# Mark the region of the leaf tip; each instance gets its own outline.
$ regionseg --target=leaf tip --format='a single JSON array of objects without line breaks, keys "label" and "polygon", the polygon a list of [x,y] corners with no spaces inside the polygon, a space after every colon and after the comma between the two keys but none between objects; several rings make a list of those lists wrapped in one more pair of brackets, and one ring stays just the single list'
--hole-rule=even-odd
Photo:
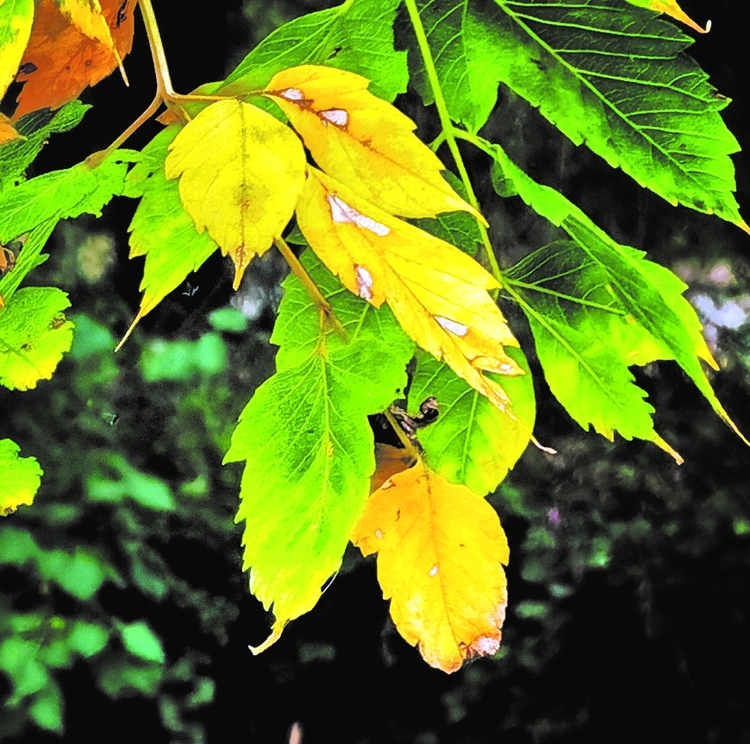
[{"label": "leaf tip", "polygon": [[249,650],[255,657],[266,650],[276,642],[280,637],[286,625],[286,621],[278,621],[273,625],[271,634],[269,635],[267,639],[257,646],[248,645]]}]

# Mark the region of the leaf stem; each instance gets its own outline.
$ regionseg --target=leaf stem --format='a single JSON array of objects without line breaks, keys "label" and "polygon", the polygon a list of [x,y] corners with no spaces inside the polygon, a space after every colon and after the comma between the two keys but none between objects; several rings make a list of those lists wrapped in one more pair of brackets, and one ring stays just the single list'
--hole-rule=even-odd
[{"label": "leaf stem", "polygon": [[[467,170],[464,163],[456,141],[456,129],[453,125],[442,90],[425,30],[418,11],[416,0],[404,0],[414,30],[440,121],[445,141],[449,148],[467,194],[468,202],[479,211],[479,205]],[[487,259],[492,273],[498,281],[502,283],[502,274],[489,238],[486,225],[479,221],[481,236]]]},{"label": "leaf stem", "polygon": [[383,413],[383,414],[401,443],[414,460],[420,460],[420,453],[398,422],[396,418],[388,408]]},{"label": "leaf stem", "polygon": [[346,331],[334,314],[330,305],[299,260],[287,243],[280,235],[273,239],[276,246],[289,265],[291,270],[304,286],[314,303],[319,309],[323,323],[332,327],[344,340],[348,338]]}]

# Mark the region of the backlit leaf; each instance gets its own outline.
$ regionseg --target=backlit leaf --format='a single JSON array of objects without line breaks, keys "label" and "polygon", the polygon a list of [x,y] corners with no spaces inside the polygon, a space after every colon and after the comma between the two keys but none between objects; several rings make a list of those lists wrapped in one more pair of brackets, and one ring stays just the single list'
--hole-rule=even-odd
[{"label": "backlit leaf", "polygon": [[[342,290],[341,285],[308,253],[305,264],[347,333],[346,339],[321,327],[319,311],[296,278],[287,278],[274,341],[282,344],[277,372],[258,388],[241,415],[224,461],[246,460],[237,520],[244,520],[245,569],[250,569],[250,588],[269,610],[272,606],[275,618],[272,635],[255,651],[261,651],[277,639],[288,621],[310,610],[319,598],[324,584],[339,567],[352,528],[361,512],[370,489],[370,477],[375,468],[372,433],[366,417],[387,407],[406,385],[405,368],[414,348],[398,327],[387,308],[377,309]],[[308,332],[311,327],[318,332],[311,340]]]},{"label": "backlit leaf", "polygon": [[672,23],[621,0],[546,0],[532,3],[513,0],[495,0],[496,8],[486,8],[482,12],[496,35],[492,64],[505,84],[540,110],[545,117],[577,145],[583,143],[614,167],[620,167],[637,182],[675,205],[680,204],[705,213],[712,213],[747,230],[734,196],[734,168],[728,155],[740,150],[736,138],[728,131],[719,113],[729,102],[708,83],[706,74],[683,50],[693,42]]},{"label": "backlit leaf", "polygon": [[[502,49],[496,29],[483,11],[467,0],[431,0],[418,3],[421,21],[424,26],[448,110],[453,120],[465,124],[469,131],[477,132],[486,122],[496,103],[501,70],[492,60]],[[414,82],[425,104],[430,106],[434,101],[432,90],[423,69],[415,70]]]},{"label": "backlit leaf", "polygon": [[352,533],[352,541],[367,555],[378,553],[378,579],[386,599],[391,598],[391,615],[400,634],[412,645],[417,645],[427,663],[446,672],[456,671],[468,657],[495,654],[499,648],[507,601],[507,587],[503,564],[508,564],[509,552],[506,538],[497,515],[488,502],[463,485],[450,484],[420,462],[411,469],[395,475],[368,499],[364,513]]},{"label": "backlit leaf", "polygon": [[96,167],[91,169],[85,162],[64,170],[53,171],[24,182],[13,188],[0,193],[0,242],[7,243],[51,219],[58,220],[78,216],[85,213],[100,216],[102,208],[116,195],[122,194],[125,187],[125,180],[129,163],[140,160],[140,153],[127,150],[118,150]]},{"label": "backlit leaf", "polygon": [[39,380],[50,379],[64,353],[70,349],[73,336],[73,323],[65,318],[63,312],[70,304],[65,293],[55,287],[27,287],[17,291],[0,311],[0,384],[12,389],[25,390],[36,387]]},{"label": "backlit leaf", "polygon": [[325,172],[385,211],[407,217],[433,217],[442,212],[462,210],[481,216],[454,191],[441,175],[444,166],[433,152],[416,137],[414,122],[391,105],[368,91],[369,80],[359,75],[341,70],[319,66],[306,65],[279,72],[268,84],[264,92],[277,102],[301,136],[316,162]]},{"label": "backlit leaf", "polygon": [[377,307],[387,302],[404,330],[424,349],[448,363],[456,373],[500,408],[509,409],[509,400],[502,387],[482,373],[488,371],[507,375],[520,374],[521,370],[503,347],[518,345],[500,311],[486,291],[497,283],[478,263],[455,247],[369,204],[351,191],[315,169],[311,169],[297,211],[298,225],[315,252],[351,292],[367,300]]},{"label": "backlit leaf", "polygon": [[526,373],[518,377],[502,377],[502,384],[513,405],[512,416],[493,405],[444,364],[425,354],[418,355],[416,368],[409,389],[408,412],[415,415],[424,401],[431,397],[436,399],[439,414],[436,420],[418,431],[419,442],[423,449],[426,464],[434,471],[451,482],[464,484],[475,493],[482,495],[494,491],[526,449],[535,423],[535,398],[532,377],[526,360],[520,349],[508,348],[508,353]]},{"label": "backlit leaf", "polygon": [[206,230],[225,255],[231,255],[236,267],[234,286],[238,287],[245,269],[254,255],[265,253],[290,220],[305,177],[305,155],[301,143],[291,130],[269,114],[254,106],[233,99],[212,104],[203,110],[180,131],[170,146],[171,151],[166,160],[166,177],[171,180],[180,176],[179,193],[186,210],[194,220],[199,232]]},{"label": "backlit leaf", "polygon": [[164,169],[168,148],[179,130],[176,125],[161,131],[143,151],[144,160],[136,165],[127,176],[128,196],[142,196],[130,226],[130,257],[146,256],[141,289],[144,293],[138,314],[120,343],[126,340],[139,320],[159,304],[164,297],[183,282],[190,272],[197,270],[218,247],[207,232],[199,232],[192,218],[186,211],[180,198],[177,180],[167,181]]},{"label": "backlit leaf", "polygon": [[[625,367],[656,359],[674,359],[702,392],[714,410],[742,439],[747,442],[718,400],[701,365],[701,360],[715,369],[716,364],[703,338],[701,324],[693,309],[682,295],[686,287],[679,278],[664,268],[643,259],[643,253],[618,244],[599,228],[579,209],[554,189],[538,184],[513,163],[499,146],[486,143],[485,150],[494,158],[496,171],[492,181],[501,181],[501,190],[517,194],[538,213],[567,232],[578,247],[569,258],[577,268],[587,267],[585,273],[606,295],[599,308],[586,303],[586,292],[594,287],[582,285],[579,291],[563,299],[578,304],[581,318],[600,312],[603,324],[613,333],[612,323],[619,327],[616,335],[599,350],[584,326],[578,341],[598,355],[604,365],[624,386],[639,413],[628,422],[624,408],[620,415],[627,429],[646,432],[646,404],[635,399],[638,388],[631,385],[632,375]],[[545,281],[557,277],[555,266],[550,264],[532,284],[543,289],[534,291],[532,305],[558,302],[555,294],[542,298]],[[506,278],[508,283],[523,291],[523,286],[517,285],[518,271],[525,272],[530,263],[511,268]],[[625,332],[629,341],[618,349],[610,344],[617,344]],[[564,318],[556,311],[551,317],[560,321]],[[621,393],[603,393],[619,400]],[[603,424],[603,432],[618,427]],[[531,261],[539,261],[541,254],[537,254]],[[532,297],[524,292],[525,302]],[[618,364],[611,363],[616,357],[620,360]],[[561,386],[564,377],[557,377]]]},{"label": "backlit leaf", "polygon": [[17,80],[25,85],[17,99],[19,104],[14,114],[14,121],[30,111],[45,108],[57,108],[77,97],[86,87],[94,85],[109,75],[131,49],[134,29],[133,16],[136,0],[101,0],[101,6],[104,20],[115,46],[116,55],[109,42],[103,43],[96,35],[106,36],[97,13],[89,14],[92,23],[87,23],[81,9],[87,5],[94,7],[88,0],[66,0],[65,7],[87,28],[85,33],[63,13],[55,0],[38,0],[29,45],[22,58]]},{"label": "backlit leaf", "polygon": [[21,505],[30,505],[40,485],[43,471],[34,457],[19,457],[20,447],[10,439],[1,439],[0,444],[0,473],[2,473],[2,483],[0,487],[0,516],[6,516],[14,511]]},{"label": "backlit leaf", "polygon": [[18,72],[18,67],[30,37],[34,12],[34,0],[0,0],[0,100],[4,97],[6,91]]},{"label": "backlit leaf", "polygon": [[304,15],[278,28],[257,45],[229,75],[222,93],[245,92],[262,88],[277,72],[303,64],[327,65],[360,74],[372,81],[372,89],[380,97],[390,101],[406,90],[409,77],[406,62],[406,52],[394,50],[393,26],[401,0],[351,0],[335,7]]}]

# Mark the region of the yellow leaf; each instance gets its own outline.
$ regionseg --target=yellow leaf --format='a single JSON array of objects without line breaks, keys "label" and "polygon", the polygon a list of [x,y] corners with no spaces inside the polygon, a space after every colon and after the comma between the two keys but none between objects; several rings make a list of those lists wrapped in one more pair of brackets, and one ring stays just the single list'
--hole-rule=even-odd
[{"label": "yellow leaf", "polygon": [[0,114],[0,145],[20,138],[21,136],[13,126],[8,117],[1,113]]},{"label": "yellow leaf", "polygon": [[463,210],[485,220],[449,186],[440,173],[445,168],[435,154],[414,135],[415,123],[390,104],[367,91],[369,82],[366,78],[344,70],[312,65],[305,65],[282,71],[273,77],[264,93],[277,102],[301,136],[316,162],[323,170],[385,211],[410,218],[433,217],[442,212]]},{"label": "yellow leaf", "polygon": [[489,503],[463,485],[452,484],[432,472],[421,462],[409,470],[395,475],[369,498],[364,513],[352,534],[352,541],[367,555],[378,552],[378,578],[385,598],[391,598],[391,615],[400,634],[412,645],[418,645],[421,654],[430,665],[448,672],[456,671],[467,657],[495,654],[499,648],[507,601],[507,583],[502,565],[509,561],[509,548],[497,514]]},{"label": "yellow leaf", "polygon": [[504,346],[519,346],[501,312],[486,291],[499,285],[491,275],[469,256],[453,246],[377,208],[316,169],[311,169],[297,208],[298,225],[315,252],[348,289],[378,307],[387,301],[404,330],[423,348],[449,364],[456,373],[503,410],[509,410],[509,401],[501,386],[481,373],[485,370],[506,375],[524,374],[519,366],[504,350]]},{"label": "yellow leaf", "polygon": [[707,25],[705,29],[694,21],[683,11],[675,0],[627,0],[632,4],[640,7],[644,7],[660,13],[665,13],[675,19],[685,24],[699,33],[707,33],[710,29],[710,21]]},{"label": "yellow leaf", "polygon": [[236,267],[234,287],[238,287],[245,269],[254,255],[264,253],[290,220],[305,179],[305,153],[300,141],[291,130],[269,114],[251,105],[234,100],[225,100],[210,105],[185,126],[172,143],[165,165],[167,179],[180,177],[179,193],[186,210],[193,219],[199,232],[207,231],[225,255],[231,255]]},{"label": "yellow leaf", "polygon": [[[15,77],[30,37],[34,12],[34,5],[32,0],[0,0],[0,100],[4,97],[8,87]],[[0,140],[0,144],[12,138],[5,135],[5,139]]]}]

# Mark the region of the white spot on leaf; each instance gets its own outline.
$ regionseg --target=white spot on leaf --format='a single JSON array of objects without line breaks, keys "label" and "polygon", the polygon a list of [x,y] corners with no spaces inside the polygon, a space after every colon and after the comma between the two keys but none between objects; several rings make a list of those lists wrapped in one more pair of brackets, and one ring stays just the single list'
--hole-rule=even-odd
[{"label": "white spot on leaf", "polygon": [[280,96],[290,101],[296,102],[305,100],[305,96],[303,92],[298,89],[290,88],[281,92]]},{"label": "white spot on leaf", "polygon": [[375,537],[378,539],[383,539],[384,535],[384,534],[381,529],[376,529],[375,533]]},{"label": "white spot on leaf", "polygon": [[330,109],[320,112],[319,116],[324,120],[324,123],[330,123],[342,128],[348,124],[348,111],[341,109]]},{"label": "white spot on leaf", "polygon": [[433,577],[437,575],[439,569],[438,564],[436,564],[430,569],[429,574],[429,576]]},{"label": "white spot on leaf", "polygon": [[452,320],[435,315],[435,319],[441,327],[453,334],[460,337],[466,336],[468,332],[468,328],[464,325]]},{"label": "white spot on leaf", "polygon": [[480,637],[473,642],[471,646],[471,651],[481,655],[494,655],[499,649],[500,645],[500,641],[498,638],[490,637]]},{"label": "white spot on leaf", "polygon": [[389,234],[390,228],[377,222],[371,218],[364,215],[348,205],[339,197],[333,194],[327,194],[326,198],[331,208],[331,212],[333,221],[339,223],[349,223],[368,230],[373,233],[381,237]]},{"label": "white spot on leaf", "polygon": [[366,300],[371,300],[373,296],[372,288],[373,284],[373,278],[369,271],[364,266],[356,265],[354,266],[358,293],[360,297]]}]

